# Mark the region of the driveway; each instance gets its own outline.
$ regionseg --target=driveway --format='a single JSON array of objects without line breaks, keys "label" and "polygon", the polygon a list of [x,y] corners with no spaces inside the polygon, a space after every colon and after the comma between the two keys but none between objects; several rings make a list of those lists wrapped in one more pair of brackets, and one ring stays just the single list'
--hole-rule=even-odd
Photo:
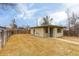
[{"label": "driveway", "polygon": [[61,38],[56,38],[54,39],[58,40],[68,43],[79,45],[79,42],[68,40]]}]

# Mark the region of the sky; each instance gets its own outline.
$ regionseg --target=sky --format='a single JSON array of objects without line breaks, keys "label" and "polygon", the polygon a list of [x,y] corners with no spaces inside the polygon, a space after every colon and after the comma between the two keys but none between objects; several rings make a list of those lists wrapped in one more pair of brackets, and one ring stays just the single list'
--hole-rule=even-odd
[{"label": "sky", "polygon": [[49,18],[53,18],[53,21],[52,19],[51,24],[65,26],[67,23],[67,15],[66,11],[69,7],[71,13],[71,11],[72,11],[78,14],[79,14],[79,4],[73,4],[59,3],[0,3],[0,26],[9,26],[10,25],[12,20],[15,19],[16,20],[16,24],[19,26],[27,26],[28,25],[32,27],[33,26],[40,25],[43,21],[42,22],[42,17],[49,16],[51,17]]}]

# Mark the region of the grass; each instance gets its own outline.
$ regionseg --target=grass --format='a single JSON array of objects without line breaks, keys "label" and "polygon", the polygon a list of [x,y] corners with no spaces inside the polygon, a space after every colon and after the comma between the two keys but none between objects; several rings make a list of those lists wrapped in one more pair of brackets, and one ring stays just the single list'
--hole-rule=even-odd
[{"label": "grass", "polygon": [[0,49],[0,55],[3,56],[62,56],[67,55],[65,56],[69,55],[67,56],[74,55],[76,56],[79,55],[79,46],[77,45],[71,44],[57,40],[56,40],[53,38],[43,38],[32,36],[28,34],[18,34],[11,36],[6,44],[7,45],[3,48],[2,49],[1,51]]}]

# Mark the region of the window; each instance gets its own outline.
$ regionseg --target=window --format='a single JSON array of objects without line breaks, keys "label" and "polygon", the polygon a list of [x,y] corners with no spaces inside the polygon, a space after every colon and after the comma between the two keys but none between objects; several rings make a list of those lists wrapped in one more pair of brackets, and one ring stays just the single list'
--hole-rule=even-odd
[{"label": "window", "polygon": [[57,32],[60,33],[61,33],[61,29],[57,29]]}]

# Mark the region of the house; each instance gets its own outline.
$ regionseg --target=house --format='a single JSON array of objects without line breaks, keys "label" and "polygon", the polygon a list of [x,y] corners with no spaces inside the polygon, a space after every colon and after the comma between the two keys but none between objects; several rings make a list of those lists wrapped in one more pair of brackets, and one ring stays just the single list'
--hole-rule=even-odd
[{"label": "house", "polygon": [[31,27],[31,31],[30,29],[32,35],[33,35],[41,37],[62,37],[63,35],[63,31],[64,27],[60,26],[52,25],[43,25],[41,26]]}]

